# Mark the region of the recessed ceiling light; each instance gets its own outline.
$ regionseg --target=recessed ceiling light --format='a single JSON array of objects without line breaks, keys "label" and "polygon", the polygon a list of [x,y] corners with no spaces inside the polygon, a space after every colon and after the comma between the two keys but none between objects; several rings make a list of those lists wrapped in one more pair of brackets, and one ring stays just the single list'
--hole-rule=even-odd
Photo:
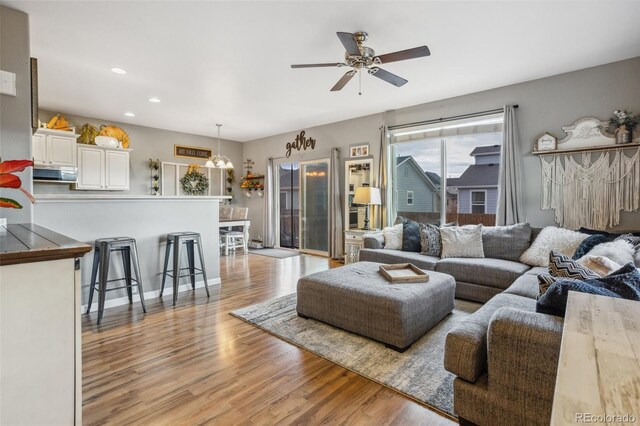
[{"label": "recessed ceiling light", "polygon": [[125,69],[114,67],[116,68],[111,68],[111,71],[117,74],[123,75],[128,73],[124,70]]},{"label": "recessed ceiling light", "polygon": [[151,102],[153,103],[157,103],[161,102],[159,98],[155,97],[152,97],[148,99],[150,103]]},{"label": "recessed ceiling light", "polygon": [[131,112],[125,112],[125,114],[123,115],[130,117],[135,117],[135,114]]}]

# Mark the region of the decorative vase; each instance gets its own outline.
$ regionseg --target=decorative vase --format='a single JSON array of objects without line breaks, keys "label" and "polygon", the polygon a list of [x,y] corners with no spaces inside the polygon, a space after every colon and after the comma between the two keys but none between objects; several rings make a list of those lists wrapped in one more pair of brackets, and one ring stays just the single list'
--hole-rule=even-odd
[{"label": "decorative vase", "polygon": [[616,140],[616,144],[624,144],[629,143],[631,142],[630,137],[630,131],[628,130],[627,129],[625,125],[622,125],[616,129],[615,132]]}]

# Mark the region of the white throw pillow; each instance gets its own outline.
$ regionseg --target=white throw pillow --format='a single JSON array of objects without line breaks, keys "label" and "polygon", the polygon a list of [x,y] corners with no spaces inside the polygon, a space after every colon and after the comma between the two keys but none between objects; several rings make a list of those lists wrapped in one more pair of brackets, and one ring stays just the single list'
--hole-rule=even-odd
[{"label": "white throw pillow", "polygon": [[588,268],[597,274],[601,277],[607,276],[613,272],[616,271],[623,266],[604,256],[597,256],[585,255],[576,262]]},{"label": "white throw pillow", "polygon": [[520,258],[520,262],[533,266],[548,266],[549,260],[549,251],[554,250],[571,258],[582,241],[589,235],[567,229],[550,226],[542,229],[540,233],[528,249],[524,252]]},{"label": "white throw pillow", "polygon": [[388,249],[401,250],[403,243],[403,225],[404,224],[400,223],[391,227],[387,227],[382,230],[383,238],[384,236],[385,244],[384,249]]},{"label": "white throw pillow", "polygon": [[603,243],[597,245],[584,256],[579,261],[585,257],[590,256],[601,256],[607,258],[620,265],[624,265],[630,262],[634,262],[634,255],[635,251],[633,246],[628,241],[622,240],[616,240],[611,242]]},{"label": "white throw pillow", "polygon": [[441,258],[448,258],[452,257],[465,258],[484,258],[484,254],[482,236],[482,225],[467,225],[465,226],[444,227],[440,229],[442,245],[442,249]]}]

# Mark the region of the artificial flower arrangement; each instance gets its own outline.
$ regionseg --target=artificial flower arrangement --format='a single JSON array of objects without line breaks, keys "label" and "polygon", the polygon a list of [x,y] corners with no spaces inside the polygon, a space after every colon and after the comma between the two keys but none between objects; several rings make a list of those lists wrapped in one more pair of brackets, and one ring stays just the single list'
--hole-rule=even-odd
[{"label": "artificial flower arrangement", "polygon": [[[34,197],[26,190],[22,186],[21,179],[12,173],[21,172],[28,167],[33,167],[33,161],[29,160],[11,160],[9,161],[0,162],[0,188],[4,188],[17,189],[21,191],[25,194],[32,204],[36,202]],[[0,197],[0,207],[5,208],[11,208],[22,209],[23,207],[20,203],[12,199]]]}]

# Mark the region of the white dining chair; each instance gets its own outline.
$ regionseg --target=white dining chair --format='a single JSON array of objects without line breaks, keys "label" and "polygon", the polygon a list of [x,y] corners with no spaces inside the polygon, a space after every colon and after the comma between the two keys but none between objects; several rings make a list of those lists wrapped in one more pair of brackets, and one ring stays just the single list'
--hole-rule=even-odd
[{"label": "white dining chair", "polygon": [[[230,249],[234,251],[237,248],[242,248],[245,254],[248,253],[248,243],[244,225],[242,231],[228,231],[221,236],[224,240],[224,245],[225,255],[228,255]],[[244,207],[234,207],[232,213],[232,220],[246,220],[248,217],[248,208]]]}]

